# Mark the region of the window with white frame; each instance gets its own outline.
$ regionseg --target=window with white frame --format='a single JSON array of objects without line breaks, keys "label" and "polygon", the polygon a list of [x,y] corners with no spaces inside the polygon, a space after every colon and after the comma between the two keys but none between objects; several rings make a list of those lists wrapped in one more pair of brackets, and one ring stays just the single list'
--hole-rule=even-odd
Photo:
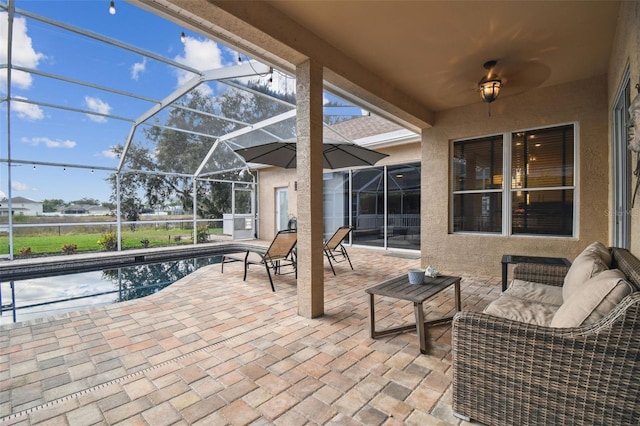
[{"label": "window with white frame", "polygon": [[574,124],[509,133],[453,142],[452,157],[452,231],[522,235],[572,236],[574,232],[574,203],[575,183],[574,179],[576,134]]}]

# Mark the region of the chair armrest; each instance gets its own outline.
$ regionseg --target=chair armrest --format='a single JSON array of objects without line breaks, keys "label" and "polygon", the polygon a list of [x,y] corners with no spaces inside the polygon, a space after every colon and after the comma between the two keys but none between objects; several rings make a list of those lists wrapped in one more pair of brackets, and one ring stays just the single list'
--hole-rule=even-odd
[{"label": "chair armrest", "polygon": [[528,281],[551,285],[562,286],[564,282],[564,278],[570,268],[563,265],[550,265],[527,263],[520,263],[515,265],[513,273],[513,278]]},{"label": "chair armrest", "polygon": [[640,291],[626,297],[609,315],[597,323],[579,328],[552,328],[523,323],[476,312],[462,312],[455,315],[452,325],[453,411],[481,422],[494,425],[587,424],[634,424],[640,416],[640,352]]}]

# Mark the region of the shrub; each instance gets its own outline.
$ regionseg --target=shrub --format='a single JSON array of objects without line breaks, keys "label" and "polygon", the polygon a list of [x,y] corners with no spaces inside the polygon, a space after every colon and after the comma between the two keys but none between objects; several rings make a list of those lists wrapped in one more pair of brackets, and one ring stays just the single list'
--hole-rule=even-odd
[{"label": "shrub", "polygon": [[19,253],[24,256],[27,256],[32,254],[32,252],[31,247],[23,247],[19,249]]},{"label": "shrub", "polygon": [[203,243],[208,241],[209,235],[209,230],[207,226],[199,226],[196,231],[197,243]]},{"label": "shrub", "polygon": [[64,244],[61,249],[66,254],[75,254],[77,250],[77,245],[75,244]]},{"label": "shrub", "polygon": [[[107,232],[102,235],[101,239],[96,242],[103,250],[108,251],[114,251],[118,250],[117,237],[116,233],[112,232]],[[122,239],[121,242],[122,245]]]},{"label": "shrub", "polygon": [[139,241],[141,242],[143,248],[148,248],[150,244],[150,243],[149,239],[146,238]]}]

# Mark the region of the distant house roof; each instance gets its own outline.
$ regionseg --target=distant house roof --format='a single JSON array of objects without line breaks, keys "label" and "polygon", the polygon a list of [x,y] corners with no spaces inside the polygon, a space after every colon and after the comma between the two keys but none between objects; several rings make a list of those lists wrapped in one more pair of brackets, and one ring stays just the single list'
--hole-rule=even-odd
[{"label": "distant house roof", "polygon": [[60,208],[59,211],[64,214],[106,214],[110,213],[110,209],[107,208],[100,205],[84,204],[73,204],[68,206]]},{"label": "distant house roof", "polygon": [[388,120],[376,115],[370,115],[355,118],[337,123],[331,126],[330,127],[346,137],[353,140],[375,135],[387,133],[404,129],[404,128]]},{"label": "distant house roof", "polygon": [[69,206],[62,209],[62,213],[67,214],[85,214],[89,212],[84,208],[85,207],[80,206]]},{"label": "distant house roof", "polygon": [[335,131],[338,135],[343,136],[352,141],[357,141],[363,145],[375,145],[397,143],[415,141],[419,141],[419,135],[404,128],[386,119],[376,115],[370,115],[366,116],[358,117],[331,125],[330,128]]},{"label": "distant house roof", "polygon": [[101,205],[95,205],[91,206],[88,206],[86,210],[92,213],[108,213],[112,210],[108,208]]},{"label": "distant house roof", "polygon": [[40,201],[33,200],[25,197],[19,196],[15,197],[14,197],[11,199],[12,203],[40,203]]}]

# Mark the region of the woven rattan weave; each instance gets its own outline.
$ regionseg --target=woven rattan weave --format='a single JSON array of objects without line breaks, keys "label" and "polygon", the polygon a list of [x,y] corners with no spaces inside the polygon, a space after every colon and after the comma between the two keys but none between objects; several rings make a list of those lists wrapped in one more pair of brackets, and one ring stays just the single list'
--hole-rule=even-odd
[{"label": "woven rattan weave", "polygon": [[[453,366],[453,410],[458,415],[490,425],[640,425],[640,292],[636,291],[621,301],[610,314],[595,324],[574,328],[555,328],[532,325],[475,312],[461,312],[455,316],[452,326]],[[519,265],[514,268],[514,278],[543,283],[561,285],[567,266]],[[640,260],[624,249],[612,248],[613,268],[621,269],[636,289],[640,288]]]}]

